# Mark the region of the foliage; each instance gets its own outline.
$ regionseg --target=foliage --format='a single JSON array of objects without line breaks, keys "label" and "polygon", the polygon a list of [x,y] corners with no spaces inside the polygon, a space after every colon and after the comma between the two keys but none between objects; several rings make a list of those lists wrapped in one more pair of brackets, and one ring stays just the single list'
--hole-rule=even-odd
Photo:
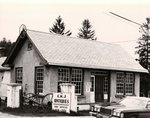
[{"label": "foliage", "polygon": [[150,61],[150,53],[149,55],[150,51],[150,37],[149,33],[150,27],[150,18],[148,18],[147,17],[146,22],[145,24],[144,22],[140,29],[141,34],[142,32],[142,37],[139,38],[138,42],[139,46],[135,48],[137,48],[138,49],[137,54],[139,54],[139,59],[138,59],[140,64],[144,67],[144,68],[149,69]]},{"label": "foliage", "polygon": [[[146,18],[146,22],[142,24],[140,28],[140,33],[141,31],[142,35],[138,40],[138,46],[136,47],[137,51],[135,52],[139,55],[139,59],[137,59],[142,66],[150,72],[150,37],[149,33],[150,27],[150,18]],[[150,89],[150,76],[149,74],[147,75],[142,74],[141,79],[141,92],[145,95],[143,96],[148,96],[148,92]]]},{"label": "foliage", "polygon": [[64,35],[69,36],[72,34],[70,30],[66,31],[65,30],[65,25],[60,15],[56,20],[56,22],[54,23],[52,28],[49,28],[50,32],[53,33]]},{"label": "foliage", "polygon": [[12,48],[14,44],[14,42],[13,44],[10,40],[6,40],[6,38],[2,38],[4,39],[0,41],[0,56],[7,56]]},{"label": "foliage", "polygon": [[96,31],[92,30],[92,25],[91,25],[89,20],[87,19],[85,19],[82,23],[82,28],[79,29],[78,37],[81,38],[93,40],[97,40],[97,38],[95,38],[95,32]]}]

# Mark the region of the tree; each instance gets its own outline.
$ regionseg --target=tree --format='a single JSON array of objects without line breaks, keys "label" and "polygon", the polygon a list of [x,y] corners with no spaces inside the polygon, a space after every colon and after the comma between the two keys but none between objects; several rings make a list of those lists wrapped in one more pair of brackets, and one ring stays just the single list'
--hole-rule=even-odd
[{"label": "tree", "polygon": [[82,23],[82,28],[79,29],[79,32],[77,37],[85,39],[96,40],[98,39],[96,38],[95,37],[95,32],[96,31],[92,30],[92,25],[91,25],[89,20],[87,19],[85,19]]},{"label": "tree", "polygon": [[144,68],[149,70],[150,60],[150,37],[149,33],[150,27],[150,18],[146,18],[146,23],[143,23],[143,24],[140,29],[140,31],[142,34],[142,35],[138,40],[138,42],[139,46],[135,48],[137,48],[138,49],[137,54],[139,54],[139,59],[138,59],[140,64],[144,67]]},{"label": "tree", "polygon": [[135,52],[139,55],[139,59],[137,59],[142,66],[149,71],[149,75],[148,73],[147,75],[141,74],[141,83],[140,81],[141,85],[141,92],[145,95],[143,96],[148,96],[148,93],[150,89],[150,36],[149,32],[150,28],[150,18],[146,18],[146,22],[142,24],[140,28],[140,33],[141,31],[142,35],[138,40],[138,46],[136,47],[137,51]]},{"label": "tree", "polygon": [[52,28],[49,28],[49,30],[52,34],[53,33],[64,35],[69,36],[72,34],[70,30],[66,31],[65,30],[65,25],[60,15],[56,20],[56,22],[54,23]]},{"label": "tree", "polygon": [[11,40],[6,40],[6,38],[2,38],[4,39],[0,41],[0,55],[1,57],[6,56],[7,56],[12,49],[14,45],[15,44],[10,41]]}]

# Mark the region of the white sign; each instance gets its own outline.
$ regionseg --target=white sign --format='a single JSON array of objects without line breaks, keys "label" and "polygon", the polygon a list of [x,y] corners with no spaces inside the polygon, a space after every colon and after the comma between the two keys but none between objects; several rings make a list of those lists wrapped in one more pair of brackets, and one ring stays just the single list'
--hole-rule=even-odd
[{"label": "white sign", "polygon": [[105,93],[104,96],[104,100],[107,100],[108,98],[108,94]]},{"label": "white sign", "polygon": [[53,94],[52,109],[55,110],[62,112],[70,113],[70,94],[68,93],[55,93]]},{"label": "white sign", "polygon": [[86,85],[86,92],[90,92],[91,86],[91,82],[87,82]]}]

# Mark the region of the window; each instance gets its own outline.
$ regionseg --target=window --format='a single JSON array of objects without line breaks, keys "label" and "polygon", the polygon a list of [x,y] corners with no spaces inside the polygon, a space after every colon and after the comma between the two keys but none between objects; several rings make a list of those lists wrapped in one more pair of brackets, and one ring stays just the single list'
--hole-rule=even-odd
[{"label": "window", "polygon": [[43,93],[43,87],[44,73],[44,67],[36,67],[35,70],[35,93],[40,94],[38,93]]},{"label": "window", "polygon": [[125,90],[126,95],[132,95],[134,91],[134,77],[133,73],[127,73],[126,76],[126,82],[125,86],[126,90],[125,88],[126,92]]},{"label": "window", "polygon": [[32,44],[29,40],[28,43],[27,48],[28,52],[30,50],[32,50]]},{"label": "window", "polygon": [[134,93],[134,75],[135,74],[131,73],[117,72],[116,85],[116,91],[117,95],[133,95]]},{"label": "window", "polygon": [[103,84],[104,82],[103,87],[104,93],[108,93],[109,90],[107,89],[109,88],[108,86],[109,84],[108,83],[108,79],[109,78],[105,77],[104,78]]},{"label": "window", "polygon": [[93,92],[94,90],[94,86],[95,76],[93,75],[91,75],[91,80],[90,78],[91,83],[91,87],[90,91]]},{"label": "window", "polygon": [[117,95],[123,95],[124,93],[124,73],[120,72],[121,73],[117,73],[116,85],[116,89]]},{"label": "window", "polygon": [[23,68],[21,67],[17,67],[15,70],[16,77],[15,75],[16,79],[16,83],[18,83],[22,84],[23,76]]},{"label": "window", "polygon": [[73,69],[69,68],[59,68],[58,71],[58,92],[60,92],[60,84],[63,83],[70,83],[75,84],[75,93],[77,94],[81,94],[82,92],[82,77],[83,79],[82,75],[83,77],[82,69],[78,69],[72,68]]},{"label": "window", "polygon": [[58,92],[62,91],[60,89],[60,84],[63,83],[69,83],[70,73],[70,72],[69,68],[59,68],[58,73]]},{"label": "window", "polygon": [[75,93],[81,94],[82,90],[82,70],[80,69],[72,69],[71,74],[71,83],[76,85],[75,88]]}]

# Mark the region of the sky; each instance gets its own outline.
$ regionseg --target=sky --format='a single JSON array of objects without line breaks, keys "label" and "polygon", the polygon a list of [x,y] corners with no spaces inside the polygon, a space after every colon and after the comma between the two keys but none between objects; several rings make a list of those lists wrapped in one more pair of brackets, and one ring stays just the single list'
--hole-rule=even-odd
[{"label": "sky", "polygon": [[138,45],[137,42],[138,38],[142,35],[139,32],[139,26],[130,22],[124,20],[109,13],[112,12],[132,20],[141,24],[145,22],[147,17],[150,17],[150,0],[0,0],[0,41],[5,37],[5,38],[14,42],[17,38],[19,34],[19,27],[23,24],[29,29],[41,31],[45,32],[49,32],[49,28],[54,24],[56,18],[60,15],[62,18],[66,26],[66,30],[72,30],[72,37],[76,37],[79,30],[82,26],[81,24],[84,19],[89,19],[98,41],[120,44],[132,57],[137,58],[135,54],[136,49],[134,48]]}]

